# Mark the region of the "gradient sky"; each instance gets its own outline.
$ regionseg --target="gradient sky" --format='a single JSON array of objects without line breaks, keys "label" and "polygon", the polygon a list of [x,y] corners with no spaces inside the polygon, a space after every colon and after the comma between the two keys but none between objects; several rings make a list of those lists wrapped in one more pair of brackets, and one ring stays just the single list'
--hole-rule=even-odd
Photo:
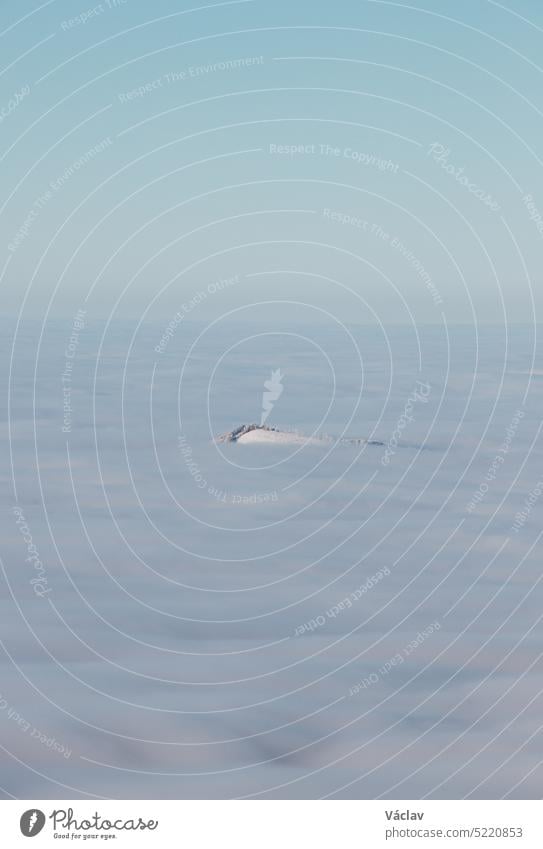
[{"label": "gradient sky", "polygon": [[[41,799],[91,795],[138,799],[260,796],[374,798],[538,798],[542,782],[540,639],[542,509],[541,385],[543,361],[534,323],[541,316],[543,67],[543,6],[538,2],[422,1],[426,6],[369,0],[330,3],[245,0],[199,6],[196,0],[48,0],[5,0],[0,5],[0,367],[7,383],[0,425],[3,429],[0,626],[0,756],[7,777],[0,794]],[[268,426],[331,437],[306,447],[221,444],[214,436],[260,419],[271,374],[279,368],[283,389],[266,421]],[[384,576],[339,615],[326,613],[386,567]],[[70,748],[69,759],[34,738],[31,726]],[[412,652],[405,649],[435,622],[440,624]]]},{"label": "gradient sky", "polygon": [[[429,2],[409,5],[378,0],[324,4],[251,1],[212,4],[124,2],[31,2],[4,3],[0,12],[0,166],[3,186],[0,229],[3,313],[35,317],[70,316],[83,307],[90,317],[168,318],[214,281],[240,275],[237,284],[201,302],[190,317],[204,321],[253,302],[284,299],[307,303],[350,322],[531,322],[538,313],[542,239],[536,217],[543,209],[542,150],[543,113],[541,51],[543,9],[539,2]],[[318,313],[305,306],[287,317],[317,321]],[[300,145],[304,151],[293,154],[273,152],[272,145]],[[256,320],[254,308],[235,315]],[[208,66],[249,59],[229,68]]]}]

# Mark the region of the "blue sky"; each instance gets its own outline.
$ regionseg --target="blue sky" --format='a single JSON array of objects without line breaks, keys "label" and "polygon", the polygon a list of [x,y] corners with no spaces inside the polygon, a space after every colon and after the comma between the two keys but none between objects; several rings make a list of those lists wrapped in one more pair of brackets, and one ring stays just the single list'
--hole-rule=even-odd
[{"label": "blue sky", "polygon": [[[308,303],[348,321],[493,322],[533,321],[538,312],[537,294],[542,238],[538,223],[543,204],[540,139],[543,126],[540,49],[543,32],[543,11],[538,3],[436,2],[414,5],[386,2],[341,2],[333,4],[241,2],[192,5],[112,0],[98,4],[57,2],[4,4],[0,16],[2,63],[0,80],[2,201],[1,220],[3,311],[37,317],[72,314],[83,305],[93,317],[167,317],[211,282],[240,275],[240,284],[200,305],[196,318],[205,320],[254,302],[279,298]],[[302,319],[315,320],[307,308]]]}]

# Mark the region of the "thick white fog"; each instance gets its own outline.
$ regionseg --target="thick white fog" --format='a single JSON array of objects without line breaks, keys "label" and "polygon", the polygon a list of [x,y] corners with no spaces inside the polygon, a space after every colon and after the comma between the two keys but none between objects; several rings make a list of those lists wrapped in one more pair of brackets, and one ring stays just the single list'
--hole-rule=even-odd
[{"label": "thick white fog", "polygon": [[[0,730],[3,795],[20,797],[229,798],[388,798],[540,797],[543,774],[541,738],[541,477],[541,360],[533,362],[533,331],[447,327],[346,328],[281,326],[275,321],[255,328],[222,321],[212,329],[187,321],[160,347],[165,324],[85,323],[75,335],[76,355],[66,376],[68,323],[58,322],[24,324],[13,349],[11,406],[3,416]],[[364,437],[384,445],[350,445],[328,440],[216,444],[215,436],[261,419],[264,392],[268,392],[266,425],[310,436]],[[8,377],[11,326],[6,325],[2,357]]]}]

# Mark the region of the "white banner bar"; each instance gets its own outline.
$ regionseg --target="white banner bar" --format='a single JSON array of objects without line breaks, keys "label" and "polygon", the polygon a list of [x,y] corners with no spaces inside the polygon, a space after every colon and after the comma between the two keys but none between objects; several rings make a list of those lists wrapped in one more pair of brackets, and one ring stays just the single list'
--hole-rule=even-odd
[{"label": "white banner bar", "polygon": [[0,802],[0,845],[9,848],[28,844],[29,839],[36,837],[36,847],[62,846],[68,843],[91,845],[138,846],[178,849],[182,846],[201,849],[231,846],[237,849],[276,849],[356,847],[375,849],[386,847],[483,847],[490,849],[543,849],[543,804],[538,801],[178,801],[34,801],[11,801]]}]

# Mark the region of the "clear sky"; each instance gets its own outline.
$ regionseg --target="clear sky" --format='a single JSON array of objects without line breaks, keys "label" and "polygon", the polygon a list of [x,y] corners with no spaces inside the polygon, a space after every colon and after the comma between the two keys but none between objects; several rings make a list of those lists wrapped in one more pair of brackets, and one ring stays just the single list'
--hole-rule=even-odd
[{"label": "clear sky", "polygon": [[103,3],[13,0],[0,8],[0,168],[1,178],[0,263],[3,314],[71,316],[82,307],[90,317],[166,318],[187,307],[193,318],[205,320],[234,309],[239,320],[256,312],[238,309],[256,301],[292,300],[310,307],[262,306],[285,312],[285,318],[319,321],[327,313],[352,322],[472,322],[532,321],[540,313],[543,236],[543,59],[543,6],[535,0],[501,3],[477,0],[406,3],[377,0],[327,3],[250,0],[221,3],[115,0]]}]

